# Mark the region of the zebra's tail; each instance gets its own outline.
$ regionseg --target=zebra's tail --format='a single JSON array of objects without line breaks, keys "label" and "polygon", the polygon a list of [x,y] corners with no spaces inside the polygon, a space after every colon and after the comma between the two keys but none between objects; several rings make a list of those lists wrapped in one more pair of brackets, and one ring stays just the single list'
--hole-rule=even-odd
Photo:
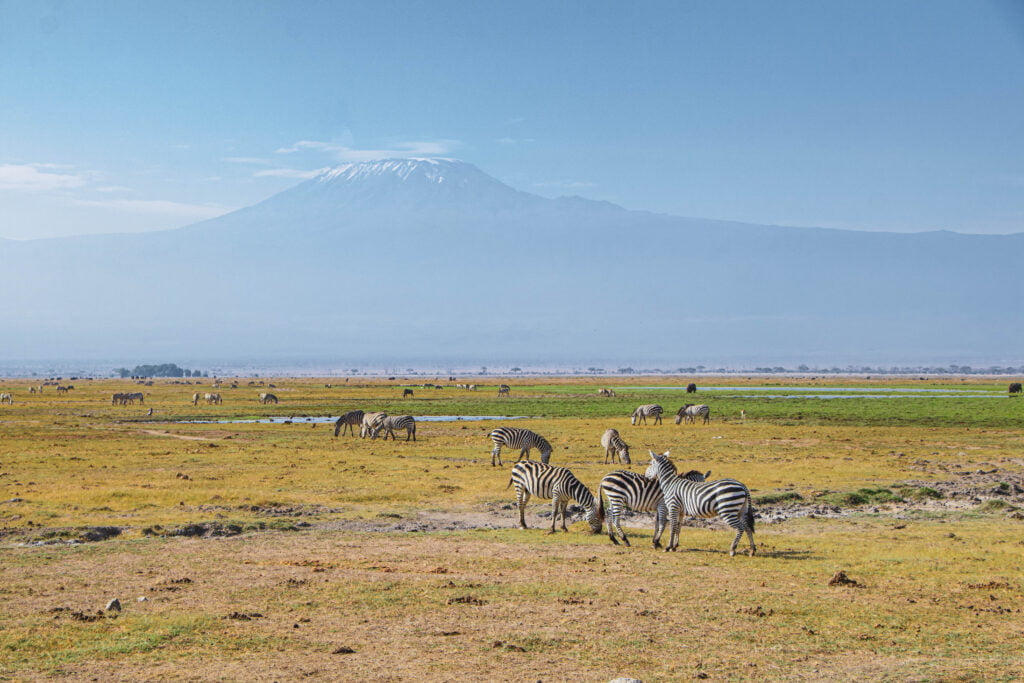
[{"label": "zebra's tail", "polygon": [[600,490],[598,492],[598,515],[601,520],[605,520],[605,512],[604,497]]},{"label": "zebra's tail", "polygon": [[744,515],[744,521],[748,529],[753,533],[755,529],[755,524],[754,509],[749,498],[748,499],[745,506]]},{"label": "zebra's tail", "polygon": [[506,491],[513,483],[513,478],[511,475],[510,478],[508,485],[506,487]]}]

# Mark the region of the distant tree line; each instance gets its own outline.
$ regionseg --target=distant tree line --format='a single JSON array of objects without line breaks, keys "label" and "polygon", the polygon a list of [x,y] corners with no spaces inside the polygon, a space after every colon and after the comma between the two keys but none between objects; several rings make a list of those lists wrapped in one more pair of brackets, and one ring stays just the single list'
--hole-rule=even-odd
[{"label": "distant tree line", "polygon": [[[704,372],[722,374],[726,373],[737,374],[751,373],[764,374],[799,373],[822,374],[863,374],[892,375],[922,374],[937,375],[1017,375],[1024,374],[1024,367],[1002,366],[973,367],[968,365],[928,366],[899,366],[881,367],[848,365],[844,367],[837,366],[825,367],[812,367],[802,364],[794,368],[788,368],[781,366],[761,366],[753,368],[741,369],[719,367],[715,368],[702,366],[690,367],[681,367],[674,369],[620,367],[615,371],[619,374],[698,374]],[[604,374],[607,370],[597,367],[588,367],[586,372],[592,374]]]},{"label": "distant tree line", "polygon": [[113,371],[122,378],[133,377],[208,377],[208,373],[198,370],[184,369],[173,363],[166,363],[158,365],[137,365],[134,369],[120,368]]}]

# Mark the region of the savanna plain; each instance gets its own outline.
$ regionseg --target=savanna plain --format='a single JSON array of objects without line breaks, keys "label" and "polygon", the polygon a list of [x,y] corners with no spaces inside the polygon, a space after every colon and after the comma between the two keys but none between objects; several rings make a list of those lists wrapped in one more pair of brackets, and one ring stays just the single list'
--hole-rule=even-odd
[{"label": "savanna plain", "polygon": [[[687,396],[678,377],[513,379],[510,397],[497,397],[495,379],[477,378],[475,392],[435,379],[239,379],[221,384],[222,405],[192,404],[192,393],[214,392],[209,379],[199,386],[158,379],[148,386],[125,380],[75,380],[67,394],[29,380],[0,380],[14,402],[0,407],[0,680],[175,680],[604,681],[621,676],[652,680],[1018,680],[1024,677],[1024,397],[1008,398],[1006,380],[975,378],[695,378],[699,391]],[[530,500],[526,530],[520,530],[508,474],[518,452],[503,451],[504,467],[491,467],[489,431],[502,424],[533,429],[553,443],[552,463],[570,468],[594,493],[603,475],[624,466],[605,464],[600,435],[613,426],[631,447],[632,471],[645,472],[649,450],[670,452],[680,470],[697,469],[746,483],[757,511],[757,555],[727,555],[733,533],[718,521],[686,520],[677,553],[652,549],[653,516],[637,513],[624,521],[633,546],[613,545],[606,533],[594,536],[578,511],[566,533],[545,534],[551,502]],[[334,436],[333,423],[314,421],[357,409],[409,415],[523,417],[419,422],[415,442]],[[711,423],[673,425],[673,413],[686,402],[710,405]],[[632,409],[648,402],[665,406],[665,423],[630,426]],[[145,404],[111,405],[113,392],[143,392]],[[258,403],[261,390],[278,395],[277,406]]]}]

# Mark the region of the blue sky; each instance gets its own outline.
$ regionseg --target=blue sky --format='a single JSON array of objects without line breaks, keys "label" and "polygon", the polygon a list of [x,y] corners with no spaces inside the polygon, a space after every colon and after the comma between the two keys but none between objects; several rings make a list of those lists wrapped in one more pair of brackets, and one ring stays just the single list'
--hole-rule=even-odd
[{"label": "blue sky", "polygon": [[574,194],[656,212],[763,223],[897,231],[950,230],[987,233],[1024,232],[1024,5],[1016,0],[840,2],[190,2],[88,2],[9,0],[0,3],[0,237],[23,239],[81,233],[138,231],[176,227],[257,202],[322,169],[345,161],[397,156],[460,157],[519,189],[549,196]]}]

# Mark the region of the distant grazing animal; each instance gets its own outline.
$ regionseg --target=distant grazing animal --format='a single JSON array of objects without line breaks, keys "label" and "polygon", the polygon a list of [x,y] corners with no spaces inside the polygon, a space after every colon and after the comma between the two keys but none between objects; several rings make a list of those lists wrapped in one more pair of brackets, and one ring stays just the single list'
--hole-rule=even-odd
[{"label": "distant grazing animal", "polygon": [[201,397],[201,393],[195,392],[197,393],[193,393],[192,400],[192,405],[195,406],[197,405]]},{"label": "distant grazing animal", "polygon": [[143,393],[139,392],[134,392],[126,395],[127,402],[134,404],[135,401],[138,400],[140,404],[144,404],[144,397]]},{"label": "distant grazing animal", "polygon": [[[661,548],[660,539],[667,521],[667,507],[664,503],[660,485],[657,479],[629,471],[619,470],[605,476],[600,483],[599,494],[603,494],[599,501],[599,511],[605,516],[604,495],[608,498],[607,516],[609,538],[617,545],[616,530],[626,545],[630,545],[628,538],[620,524],[620,520],[625,510],[630,509],[639,512],[656,512],[656,525],[653,540],[653,548]],[[696,471],[691,471],[682,476],[693,481],[703,481],[710,476],[710,471],[703,475]]]},{"label": "distant grazing animal", "polygon": [[364,438],[372,433],[383,421],[387,417],[387,413],[383,412],[372,412],[370,413],[365,413],[362,419],[361,426],[360,437]]},{"label": "distant grazing animal", "polygon": [[608,429],[603,435],[601,439],[601,444],[605,449],[605,464],[609,464],[609,456],[613,465],[617,456],[622,464],[631,464],[629,453],[629,447],[621,438],[619,432],[615,429]]},{"label": "distant grazing animal", "polygon": [[641,419],[645,425],[648,417],[655,417],[655,424],[662,423],[662,416],[663,410],[662,406],[655,404],[640,405],[633,413],[631,419],[631,424],[637,425]]},{"label": "distant grazing animal", "polygon": [[1010,396],[1022,393],[1022,384],[1018,382],[1009,384],[1009,392]]},{"label": "distant grazing animal", "polygon": [[218,393],[206,393],[204,396],[206,404],[222,404],[222,396]]},{"label": "distant grazing animal", "polygon": [[670,539],[666,551],[677,550],[680,525],[680,514],[703,518],[719,517],[737,531],[730,549],[730,556],[734,556],[737,545],[743,534],[747,534],[750,544],[749,556],[756,553],[754,538],[754,516],[749,489],[739,481],[728,479],[706,482],[695,482],[677,475],[667,453],[658,455],[649,450],[652,460],[647,475],[658,479],[667,508],[671,528]]},{"label": "distant grazing animal", "polygon": [[59,385],[56,388],[56,392],[59,394],[66,394],[68,391],[67,387]]},{"label": "distant grazing animal", "polygon": [[596,499],[582,482],[567,468],[527,460],[522,462],[518,462],[513,466],[509,486],[515,486],[521,528],[527,529],[524,514],[526,505],[532,495],[552,500],[552,524],[549,533],[555,533],[555,526],[560,510],[562,519],[562,530],[568,531],[566,524],[566,510],[569,500],[574,500],[587,510],[586,514],[592,533],[597,534],[601,532],[603,522]]},{"label": "distant grazing animal", "polygon": [[4,393],[0,393],[0,404],[5,402],[9,404],[9,405],[13,405],[13,398],[11,393],[6,392]]},{"label": "distant grazing animal", "polygon": [[689,423],[694,423],[696,417],[702,417],[704,425],[708,423],[710,419],[710,408],[704,404],[687,404],[679,409],[676,414],[675,420],[675,424],[679,424],[684,420]]},{"label": "distant grazing animal", "polygon": [[469,384],[466,388],[471,391],[476,391],[477,387],[475,384]]},{"label": "distant grazing animal", "polygon": [[505,384],[500,384],[497,391],[498,396],[502,396],[509,397],[510,395],[510,387]]},{"label": "distant grazing animal", "polygon": [[697,389],[697,385],[694,383],[689,383],[686,388],[686,393],[696,393]]},{"label": "distant grazing animal", "polygon": [[150,407],[147,412],[147,416],[152,416],[153,414],[153,409],[154,408]]},{"label": "distant grazing animal", "polygon": [[259,402],[262,404],[271,404],[269,403],[278,404],[280,400],[274,394],[270,393],[259,393]]},{"label": "distant grazing animal", "polygon": [[529,453],[530,449],[538,449],[542,463],[548,464],[552,449],[549,442],[543,437],[527,429],[507,427],[500,427],[490,432],[489,436],[495,445],[492,451],[492,467],[497,459],[497,465],[503,465],[500,456],[502,446],[511,449],[519,448],[520,452],[519,460],[525,459],[530,460]]},{"label": "distant grazing animal", "polygon": [[36,389],[35,387],[30,387],[29,389],[29,393],[31,394],[35,394],[37,390]]},{"label": "distant grazing animal", "polygon": [[598,390],[598,395],[604,397],[615,397],[615,393],[614,390],[607,388],[602,388]]},{"label": "distant grazing animal", "polygon": [[361,426],[364,415],[364,411],[360,410],[353,410],[342,415],[336,420],[335,425],[334,436],[337,437],[339,432],[350,431],[353,436],[355,435],[354,426]]},{"label": "distant grazing animal", "polygon": [[389,436],[396,441],[395,430],[405,429],[407,433],[406,441],[416,441],[416,423],[414,417],[410,415],[404,415],[402,416],[386,416],[380,424],[374,428],[371,434],[371,439],[375,439],[383,429],[385,441]]},{"label": "distant grazing animal", "polygon": [[744,409],[741,409],[740,414],[740,416],[741,420],[745,420],[746,415]]},{"label": "distant grazing animal", "polygon": [[414,392],[411,388],[407,388],[403,390],[403,398],[407,397],[411,397],[414,396]]}]

